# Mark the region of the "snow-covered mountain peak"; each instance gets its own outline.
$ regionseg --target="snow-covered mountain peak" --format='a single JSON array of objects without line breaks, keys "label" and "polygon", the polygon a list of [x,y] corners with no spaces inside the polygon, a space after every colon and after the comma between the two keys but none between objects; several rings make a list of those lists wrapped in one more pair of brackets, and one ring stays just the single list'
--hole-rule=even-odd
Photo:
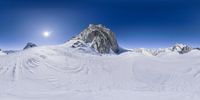
[{"label": "snow-covered mountain peak", "polygon": [[191,51],[192,49],[193,48],[189,46],[184,44],[177,43],[172,47],[172,51],[176,51],[180,53],[181,54],[187,53]]},{"label": "snow-covered mountain peak", "polygon": [[88,44],[90,44],[90,47],[96,49],[94,50],[100,53],[104,54],[112,52],[117,53],[119,52],[119,48],[115,35],[111,30],[100,24],[97,25],[91,24],[90,23],[89,27],[82,31],[79,35],[74,38],[74,40],[81,40]]},{"label": "snow-covered mountain peak", "polygon": [[179,49],[183,49],[181,48],[188,46],[186,44],[178,43],[176,43],[173,47],[173,48],[178,50]]},{"label": "snow-covered mountain peak", "polygon": [[28,42],[24,48],[23,47],[24,50],[29,48],[36,47],[37,47],[37,45],[33,43],[29,42]]}]

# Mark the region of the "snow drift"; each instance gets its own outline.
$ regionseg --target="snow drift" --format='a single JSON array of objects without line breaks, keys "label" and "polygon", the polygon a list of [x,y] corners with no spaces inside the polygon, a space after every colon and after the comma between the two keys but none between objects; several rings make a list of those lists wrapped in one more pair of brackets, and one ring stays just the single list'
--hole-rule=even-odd
[{"label": "snow drift", "polygon": [[5,55],[7,54],[0,49],[0,57],[1,55]]}]

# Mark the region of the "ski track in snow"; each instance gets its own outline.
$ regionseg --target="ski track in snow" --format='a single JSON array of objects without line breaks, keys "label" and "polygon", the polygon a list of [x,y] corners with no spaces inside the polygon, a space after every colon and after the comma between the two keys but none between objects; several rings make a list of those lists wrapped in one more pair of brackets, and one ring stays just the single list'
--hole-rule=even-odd
[{"label": "ski track in snow", "polygon": [[182,55],[176,55],[176,54],[168,56],[167,55],[155,57],[151,56],[145,56],[141,54],[133,52],[126,52],[119,55],[93,55],[86,53],[82,53],[77,50],[66,47],[62,45],[57,46],[39,47],[29,49],[4,56],[0,56],[0,99],[3,100],[67,100],[65,99],[74,100],[178,100],[200,100],[200,52],[194,52]]}]

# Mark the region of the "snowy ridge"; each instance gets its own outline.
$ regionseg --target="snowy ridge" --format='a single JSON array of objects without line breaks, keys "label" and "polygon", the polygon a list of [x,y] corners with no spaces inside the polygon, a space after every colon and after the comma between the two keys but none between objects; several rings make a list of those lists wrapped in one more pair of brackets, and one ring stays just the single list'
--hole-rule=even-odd
[{"label": "snowy ridge", "polygon": [[147,56],[159,56],[166,55],[164,56],[168,55],[179,54],[184,54],[188,53],[192,51],[198,51],[200,52],[198,48],[193,48],[187,45],[183,44],[178,44],[178,43],[173,46],[168,48],[151,49],[143,48],[135,49],[134,49],[131,51],[143,54]]}]

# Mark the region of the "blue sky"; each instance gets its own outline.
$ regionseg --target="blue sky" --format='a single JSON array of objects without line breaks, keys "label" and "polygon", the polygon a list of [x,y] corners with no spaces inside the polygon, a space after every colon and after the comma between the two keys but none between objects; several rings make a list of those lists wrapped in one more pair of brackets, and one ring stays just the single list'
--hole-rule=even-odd
[{"label": "blue sky", "polygon": [[[63,43],[69,39],[73,36],[80,33],[84,29],[91,23],[96,24],[102,24],[109,28],[114,32],[115,32],[120,46],[128,48],[134,48],[143,47],[150,48],[167,47],[172,45],[176,43],[183,43],[188,44],[192,46],[200,46],[200,2],[196,0],[128,0],[60,0],[0,0],[0,49],[22,49],[27,42],[33,42],[39,45],[50,45],[59,44]],[[50,38],[43,38],[42,33],[46,31],[52,32]]]}]

